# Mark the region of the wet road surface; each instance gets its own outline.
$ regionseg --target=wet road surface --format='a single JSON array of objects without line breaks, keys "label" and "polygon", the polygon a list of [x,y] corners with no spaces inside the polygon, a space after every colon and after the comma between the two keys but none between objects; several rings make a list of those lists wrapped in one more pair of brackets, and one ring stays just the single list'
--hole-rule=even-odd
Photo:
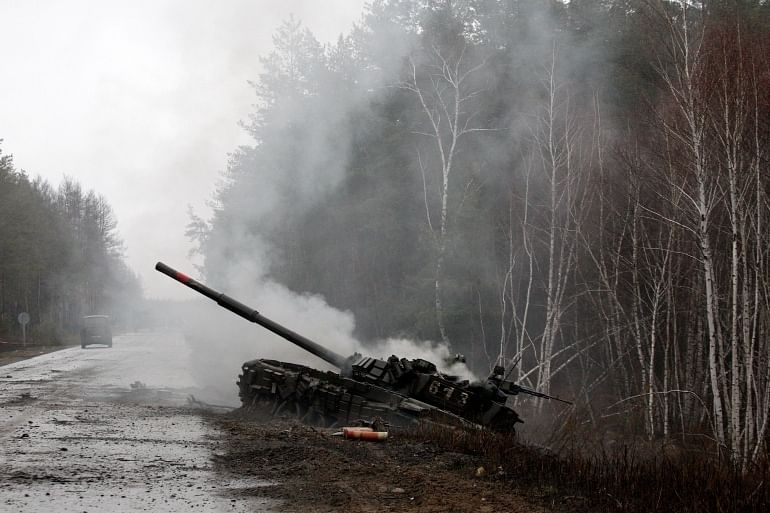
[{"label": "wet road surface", "polygon": [[238,490],[271,485],[255,479],[214,473],[212,464],[225,435],[204,418],[210,414],[189,401],[190,395],[205,397],[196,387],[189,370],[190,348],[182,336],[175,333],[140,333],[115,337],[113,348],[71,348],[0,367],[0,511],[39,512],[122,512],[137,511],[266,512],[276,505],[260,497],[245,497]]}]

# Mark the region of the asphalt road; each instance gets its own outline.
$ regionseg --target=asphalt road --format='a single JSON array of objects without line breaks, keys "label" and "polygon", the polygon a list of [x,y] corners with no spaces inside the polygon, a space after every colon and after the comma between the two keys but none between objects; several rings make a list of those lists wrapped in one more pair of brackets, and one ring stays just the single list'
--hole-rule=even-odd
[{"label": "asphalt road", "polygon": [[262,498],[245,496],[241,491],[271,484],[257,479],[215,473],[212,460],[222,455],[218,450],[226,435],[218,430],[215,423],[206,421],[207,411],[189,400],[190,396],[206,397],[197,387],[190,371],[190,347],[181,335],[174,333],[142,333],[115,337],[113,348],[71,348],[0,367],[0,512],[125,512],[136,511],[265,512],[276,506]]}]

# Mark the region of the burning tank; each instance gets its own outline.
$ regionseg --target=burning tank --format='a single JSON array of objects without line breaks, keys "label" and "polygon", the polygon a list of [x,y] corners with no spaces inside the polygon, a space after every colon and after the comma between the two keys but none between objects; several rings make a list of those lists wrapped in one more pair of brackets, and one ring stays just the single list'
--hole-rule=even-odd
[{"label": "burning tank", "polygon": [[505,379],[505,369],[498,366],[485,381],[472,382],[439,372],[435,364],[422,359],[409,359],[392,356],[382,359],[356,354],[345,357],[267,318],[254,309],[183,274],[159,261],[154,268],[214,301],[220,306],[271,331],[339,369],[339,373],[318,370],[307,366],[267,359],[256,359],[243,363],[237,383],[240,400],[244,406],[270,406],[273,415],[286,414],[295,415],[303,421],[333,427],[361,420],[381,419],[390,424],[402,425],[426,421],[452,425],[483,426],[499,432],[514,432],[516,423],[523,422],[515,410],[506,405],[509,396],[521,393],[569,403],[560,399],[525,388]]}]

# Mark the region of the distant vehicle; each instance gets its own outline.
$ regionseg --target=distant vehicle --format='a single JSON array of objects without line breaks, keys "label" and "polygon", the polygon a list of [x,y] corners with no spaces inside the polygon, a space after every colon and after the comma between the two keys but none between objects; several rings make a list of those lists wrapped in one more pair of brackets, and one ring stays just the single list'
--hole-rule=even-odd
[{"label": "distant vehicle", "polygon": [[112,336],[109,316],[104,315],[83,316],[83,324],[81,330],[81,348],[85,348],[88,344],[102,344],[112,348]]}]

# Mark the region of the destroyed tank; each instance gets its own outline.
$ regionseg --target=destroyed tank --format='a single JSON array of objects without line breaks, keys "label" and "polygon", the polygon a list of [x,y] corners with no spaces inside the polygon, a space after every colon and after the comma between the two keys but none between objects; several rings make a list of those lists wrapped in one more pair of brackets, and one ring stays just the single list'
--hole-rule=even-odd
[{"label": "destroyed tank", "polygon": [[222,307],[269,330],[339,369],[339,373],[314,369],[308,366],[267,359],[257,359],[243,363],[237,383],[241,402],[244,407],[269,406],[273,415],[288,414],[296,416],[303,421],[331,427],[362,421],[381,420],[389,424],[406,425],[425,421],[457,426],[483,426],[499,432],[515,432],[515,424],[523,422],[515,410],[506,405],[509,396],[521,393],[567,402],[520,386],[504,379],[505,369],[498,366],[485,381],[471,382],[440,372],[434,363],[421,359],[409,359],[392,356],[382,359],[356,354],[345,357],[267,318],[254,309],[183,274],[158,261],[155,269],[213,300]]}]

